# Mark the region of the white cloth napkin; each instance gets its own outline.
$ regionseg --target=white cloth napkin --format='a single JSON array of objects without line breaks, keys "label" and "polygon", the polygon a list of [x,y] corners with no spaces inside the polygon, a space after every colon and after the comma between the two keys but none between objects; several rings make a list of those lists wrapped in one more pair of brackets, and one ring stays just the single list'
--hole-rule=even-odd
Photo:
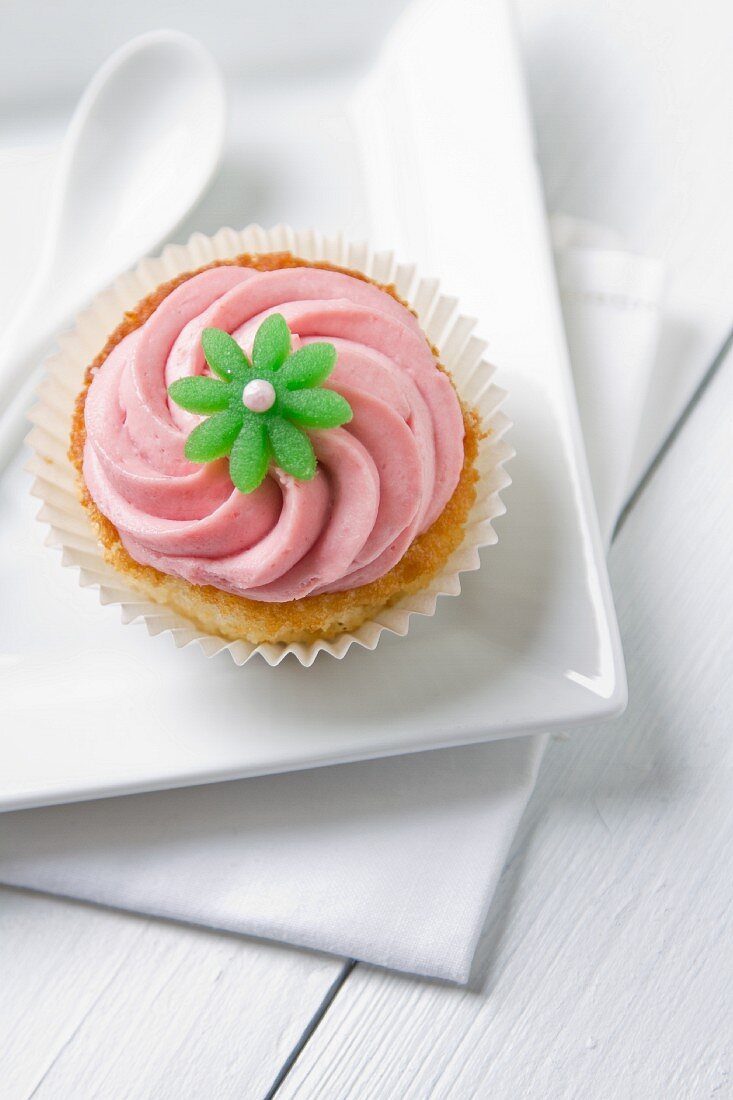
[{"label": "white cloth napkin", "polygon": [[[201,787],[5,814],[0,821],[0,882],[313,948],[405,971],[465,982],[507,852],[532,789],[544,746],[544,737],[528,738]],[[558,268],[566,322],[603,529],[609,533],[620,505],[656,340],[661,277],[659,265],[614,248],[588,246],[588,229],[566,220],[559,224]]]},{"label": "white cloth napkin", "polygon": [[628,480],[659,335],[660,306],[664,273],[662,264],[657,260],[630,254],[610,230],[559,214],[551,220],[557,274],[583,432],[601,530],[607,545],[628,490]]}]

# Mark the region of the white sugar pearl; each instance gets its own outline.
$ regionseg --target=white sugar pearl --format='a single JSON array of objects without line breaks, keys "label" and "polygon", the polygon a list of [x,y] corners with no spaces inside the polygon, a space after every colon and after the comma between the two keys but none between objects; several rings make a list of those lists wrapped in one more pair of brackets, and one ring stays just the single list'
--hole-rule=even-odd
[{"label": "white sugar pearl", "polygon": [[270,382],[260,379],[254,379],[245,386],[242,397],[243,403],[251,412],[267,412],[275,402],[276,396],[274,388]]}]

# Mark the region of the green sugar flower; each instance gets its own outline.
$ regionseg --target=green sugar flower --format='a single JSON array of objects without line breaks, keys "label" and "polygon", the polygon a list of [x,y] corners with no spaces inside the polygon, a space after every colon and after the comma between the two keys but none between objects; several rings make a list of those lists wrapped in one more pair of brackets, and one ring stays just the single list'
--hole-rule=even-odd
[{"label": "green sugar flower", "polygon": [[312,480],[316,471],[316,457],[306,429],[326,429],[340,426],[352,420],[352,411],[347,401],[335,391],[319,388],[336,365],[336,348],[330,343],[310,343],[291,354],[291,334],[283,315],[271,314],[259,327],[253,344],[252,364],[231,335],[217,328],[206,328],[202,334],[202,345],[207,363],[216,377],[196,376],[177,380],[168,387],[169,396],[184,410],[209,417],[191,431],[183,451],[191,462],[206,463],[228,456],[231,480],[242,493],[253,492],[265,478],[271,459],[276,466],[299,480]]}]

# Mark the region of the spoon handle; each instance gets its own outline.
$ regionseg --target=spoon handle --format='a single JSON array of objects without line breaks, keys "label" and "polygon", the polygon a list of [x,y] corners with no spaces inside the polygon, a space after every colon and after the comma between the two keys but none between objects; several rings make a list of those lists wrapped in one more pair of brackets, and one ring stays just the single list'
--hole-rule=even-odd
[{"label": "spoon handle", "polygon": [[27,416],[29,409],[33,403],[36,391],[40,381],[41,373],[40,367],[34,367],[17,389],[14,397],[0,417],[0,477],[16,455],[30,426]]},{"label": "spoon handle", "polygon": [[53,333],[61,328],[68,314],[67,306],[58,293],[52,294],[40,283],[34,286],[15,312],[10,323],[0,334],[0,416],[13,400],[16,391],[22,384],[29,369],[39,361]]},{"label": "spoon handle", "polygon": [[63,323],[58,313],[46,314],[42,326],[32,317],[33,306],[37,299],[33,296],[21,308],[0,341],[0,475],[12,459],[28,427],[26,415],[32,401],[41,376],[40,364],[48,352],[52,333]]}]

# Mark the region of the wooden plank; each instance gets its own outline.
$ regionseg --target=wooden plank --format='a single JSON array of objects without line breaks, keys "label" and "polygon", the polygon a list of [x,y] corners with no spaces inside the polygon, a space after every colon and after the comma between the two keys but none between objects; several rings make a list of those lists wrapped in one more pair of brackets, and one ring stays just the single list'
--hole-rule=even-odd
[{"label": "wooden plank", "polygon": [[343,969],[341,961],[284,947],[0,887],[0,1057],[3,1100],[83,1097],[179,1099],[183,1097],[262,1098]]},{"label": "wooden plank", "polygon": [[731,355],[674,444],[621,531],[610,560],[629,669],[631,701],[627,714],[615,724],[581,730],[550,745],[541,777],[498,891],[469,989],[455,989],[362,967],[355,968],[283,1085],[280,1097],[362,1097],[399,1098],[591,1096],[595,1099],[731,1095],[729,996],[733,973],[729,921],[733,897],[733,743],[730,736],[733,707],[733,523],[729,506],[733,444],[727,410],[733,408],[733,359]]}]

